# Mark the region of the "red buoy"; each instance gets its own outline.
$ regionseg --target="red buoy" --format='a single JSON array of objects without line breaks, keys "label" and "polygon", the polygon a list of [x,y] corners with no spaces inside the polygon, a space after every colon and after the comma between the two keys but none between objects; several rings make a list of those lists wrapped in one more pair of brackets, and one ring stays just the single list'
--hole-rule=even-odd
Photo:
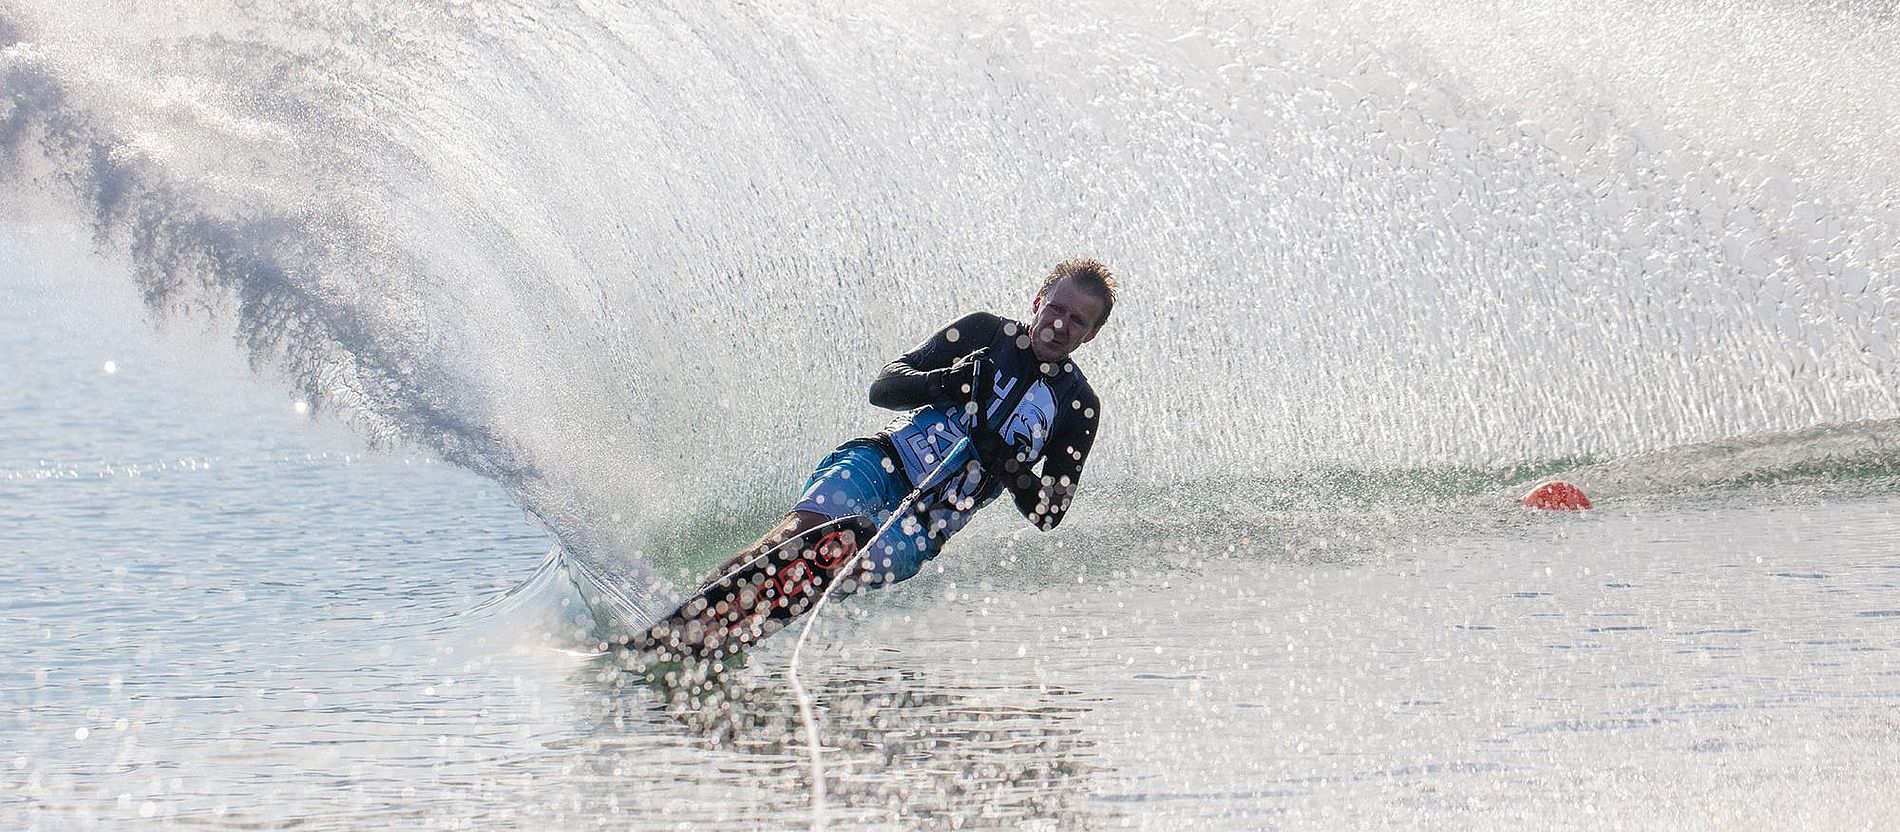
[{"label": "red buoy", "polygon": [[1579,511],[1592,508],[1592,504],[1582,490],[1575,486],[1565,482],[1552,480],[1537,485],[1522,498],[1521,503],[1526,507],[1545,510]]}]

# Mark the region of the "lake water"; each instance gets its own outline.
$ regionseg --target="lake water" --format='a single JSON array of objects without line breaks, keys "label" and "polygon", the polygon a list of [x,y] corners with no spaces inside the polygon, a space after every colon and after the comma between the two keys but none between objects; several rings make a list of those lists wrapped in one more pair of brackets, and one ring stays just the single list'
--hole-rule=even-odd
[{"label": "lake water", "polygon": [[[698,9],[586,2],[84,4],[14,0],[0,10],[0,470],[0,829],[846,829],[1889,829],[1900,808],[1900,424],[1900,24],[1878,3],[1535,2],[1497,8],[1442,2],[890,4],[873,12],[774,4]],[[859,392],[882,364],[956,316],[980,308],[1020,317],[1049,264],[1078,253],[1103,258],[1125,279],[1113,320],[1077,357],[1103,398],[1104,422],[1074,513],[1049,535],[994,507],[915,580],[824,608],[797,660],[791,633],[763,645],[709,697],[650,689],[600,648],[767,527],[826,450],[887,420]],[[1551,475],[1578,483],[1597,503],[1588,513],[1532,513],[1516,497]]]},{"label": "lake water", "polygon": [[[1232,534],[1094,542],[1081,554],[1003,533],[957,547],[940,573],[825,612],[801,668],[817,712],[828,822],[840,828],[1720,827],[1879,828],[1899,809],[1888,786],[1900,772],[1900,500],[1882,490],[1822,498],[1800,489],[1753,490],[1673,504],[1637,500],[1577,516],[1530,516],[1499,500],[1496,523],[1462,528],[1340,511],[1334,522],[1362,530],[1340,558],[1235,550]],[[181,360],[193,338],[149,335],[132,298],[104,290],[79,303],[30,276],[48,264],[13,260],[5,282],[5,351],[26,392],[5,409],[4,546],[5,826],[72,827],[783,828],[809,825],[814,808],[807,751],[787,682],[789,637],[760,649],[718,702],[678,706],[589,649],[581,594],[547,560],[549,540],[486,480],[418,454],[366,452],[346,433],[307,420],[234,361]]]}]

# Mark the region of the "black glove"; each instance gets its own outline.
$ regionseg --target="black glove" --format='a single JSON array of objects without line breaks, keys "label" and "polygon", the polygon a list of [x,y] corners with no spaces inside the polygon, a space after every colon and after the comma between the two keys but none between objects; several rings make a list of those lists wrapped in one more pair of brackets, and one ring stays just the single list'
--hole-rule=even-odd
[{"label": "black glove", "polygon": [[951,366],[925,373],[929,379],[928,394],[933,401],[950,405],[966,405],[974,401],[979,403],[988,396],[989,376],[987,368],[987,348],[981,348],[956,360]]}]

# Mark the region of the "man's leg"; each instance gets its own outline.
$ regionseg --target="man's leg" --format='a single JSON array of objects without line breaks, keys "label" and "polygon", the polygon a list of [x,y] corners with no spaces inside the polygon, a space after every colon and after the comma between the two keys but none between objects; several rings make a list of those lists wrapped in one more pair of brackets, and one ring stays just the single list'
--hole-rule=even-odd
[{"label": "man's leg", "polygon": [[832,519],[822,514],[801,510],[793,510],[786,515],[782,521],[753,544],[713,570],[701,584],[708,585],[774,547]]},{"label": "man's leg", "polygon": [[860,514],[876,520],[893,508],[902,498],[902,486],[896,483],[892,465],[878,446],[867,441],[855,440],[843,445],[822,460],[807,482],[802,497],[771,531],[713,571],[706,580],[709,584],[774,547],[837,517]]}]

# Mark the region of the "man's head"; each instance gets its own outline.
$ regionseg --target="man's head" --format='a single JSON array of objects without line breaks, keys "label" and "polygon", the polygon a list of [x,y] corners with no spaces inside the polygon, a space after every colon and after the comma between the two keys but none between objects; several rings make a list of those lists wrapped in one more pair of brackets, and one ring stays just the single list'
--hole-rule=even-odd
[{"label": "man's head", "polygon": [[1030,326],[1031,349],[1039,361],[1050,363],[1062,362],[1077,348],[1093,339],[1108,318],[1113,308],[1117,286],[1115,278],[1105,265],[1095,260],[1077,258],[1058,263],[1046,277],[1032,304],[1033,317]]}]

